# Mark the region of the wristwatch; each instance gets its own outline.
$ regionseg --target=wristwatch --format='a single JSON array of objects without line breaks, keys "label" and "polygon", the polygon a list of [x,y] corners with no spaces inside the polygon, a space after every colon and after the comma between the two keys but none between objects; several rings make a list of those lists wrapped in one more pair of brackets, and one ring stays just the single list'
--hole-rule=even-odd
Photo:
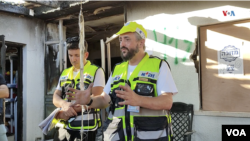
[{"label": "wristwatch", "polygon": [[85,105],[90,106],[92,104],[93,100],[92,97],[90,101],[88,104]]}]

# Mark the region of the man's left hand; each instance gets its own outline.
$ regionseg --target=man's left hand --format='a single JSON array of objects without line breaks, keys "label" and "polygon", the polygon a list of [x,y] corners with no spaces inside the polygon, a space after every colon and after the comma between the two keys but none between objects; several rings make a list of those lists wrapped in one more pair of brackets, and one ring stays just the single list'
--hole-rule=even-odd
[{"label": "man's left hand", "polygon": [[123,89],[123,91],[119,90],[115,90],[116,96],[123,99],[125,100],[122,102],[117,103],[120,105],[127,105],[136,106],[140,106],[141,104],[140,96],[133,91],[129,86],[127,83],[125,86],[120,85],[119,87],[122,89]]}]

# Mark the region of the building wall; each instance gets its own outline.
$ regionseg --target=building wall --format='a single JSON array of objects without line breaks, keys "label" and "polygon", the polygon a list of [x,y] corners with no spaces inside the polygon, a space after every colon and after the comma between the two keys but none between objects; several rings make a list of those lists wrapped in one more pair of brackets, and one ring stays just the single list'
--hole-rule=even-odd
[{"label": "building wall", "polygon": [[[249,124],[250,120],[249,118],[250,113],[240,113],[214,112],[202,111],[200,108],[200,104],[199,84],[198,75],[195,70],[194,63],[188,58],[195,48],[195,40],[197,37],[197,30],[198,26],[220,23],[245,19],[250,19],[250,2],[172,2],[165,2],[129,2],[127,6],[127,21],[136,21],[141,24],[146,28],[148,35],[146,42],[146,49],[148,53],[159,57],[168,61],[171,67],[171,71],[178,89],[179,93],[173,97],[175,102],[179,101],[194,105],[195,115],[193,122],[193,128],[196,132],[192,137],[192,141],[210,141],[212,140],[217,141],[221,140],[221,124]],[[223,15],[223,10],[234,11],[235,16]]]},{"label": "building wall", "polygon": [[23,47],[23,108],[23,141],[30,141],[34,140],[38,137],[43,137],[41,130],[38,128],[38,124],[43,120],[44,116],[44,51],[45,27],[43,21],[32,18],[27,18],[19,16],[15,16],[11,14],[0,13],[0,35],[5,35],[5,40],[8,41],[20,43],[25,44]]}]

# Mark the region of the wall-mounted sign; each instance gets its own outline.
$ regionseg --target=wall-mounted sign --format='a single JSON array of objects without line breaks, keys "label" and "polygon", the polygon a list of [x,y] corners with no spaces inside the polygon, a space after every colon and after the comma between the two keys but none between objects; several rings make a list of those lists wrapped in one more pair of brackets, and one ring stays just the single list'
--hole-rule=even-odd
[{"label": "wall-mounted sign", "polygon": [[218,74],[221,75],[243,75],[244,73],[243,60],[242,45],[228,45],[221,48],[223,49],[219,50],[218,51]]}]

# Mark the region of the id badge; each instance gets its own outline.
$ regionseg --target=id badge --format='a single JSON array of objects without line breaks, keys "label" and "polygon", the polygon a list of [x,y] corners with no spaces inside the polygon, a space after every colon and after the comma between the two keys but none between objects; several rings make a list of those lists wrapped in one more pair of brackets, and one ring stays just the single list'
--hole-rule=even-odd
[{"label": "id badge", "polygon": [[140,111],[140,107],[138,106],[134,106],[128,105],[127,111],[131,112],[135,112],[139,113]]}]

